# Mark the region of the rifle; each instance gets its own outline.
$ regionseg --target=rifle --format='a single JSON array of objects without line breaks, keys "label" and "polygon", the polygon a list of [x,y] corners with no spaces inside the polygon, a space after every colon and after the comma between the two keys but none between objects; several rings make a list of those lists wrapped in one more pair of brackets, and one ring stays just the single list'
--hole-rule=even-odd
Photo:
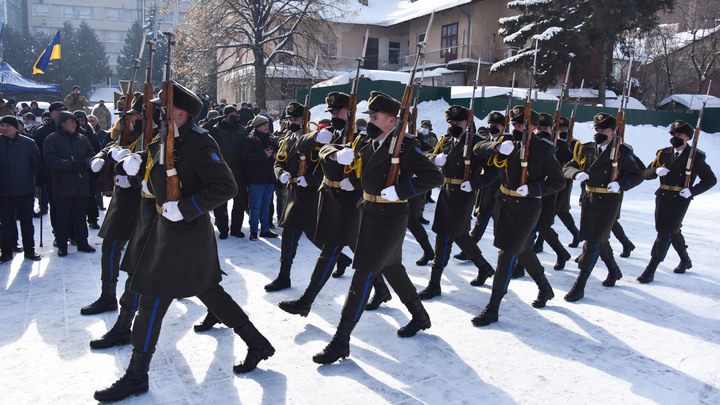
[{"label": "rifle", "polygon": [[570,117],[568,130],[567,141],[569,146],[571,145],[573,138],[573,130],[574,128],[576,111],[579,103],[584,85],[584,79],[582,79],[580,89],[578,95],[574,104],[574,107]]},{"label": "rifle", "polygon": [[[318,55],[316,55],[315,62],[313,70],[313,80],[312,80],[305,99],[305,108],[303,114],[303,123],[305,128],[307,132],[310,132],[309,126],[310,120],[310,106],[309,106],[312,87],[314,80],[315,80],[318,60]],[[300,160],[297,177],[303,177],[307,171],[307,165],[306,158],[305,154],[300,153]]]},{"label": "rifle", "polygon": [[561,89],[561,93],[557,104],[555,113],[554,118],[554,126],[555,130],[554,143],[555,147],[557,147],[557,143],[559,136],[559,123],[561,116],[561,110],[562,102],[564,95],[567,90],[569,75],[570,73],[571,63],[569,61],[567,71],[564,82]]},{"label": "rifle", "polygon": [[[619,104],[618,112],[616,122],[615,135],[611,143],[610,158],[612,167],[611,171],[610,182],[617,181],[619,174],[619,167],[618,163],[619,161],[620,147],[624,141],[625,119],[624,115],[625,115],[624,107],[625,103],[625,97],[629,97],[629,94],[626,94],[626,86],[623,86],[623,91],[621,101]],[[627,82],[630,83],[631,75],[631,70],[633,62],[633,57],[631,57],[628,69]]]},{"label": "rifle", "polygon": [[521,176],[519,185],[521,186],[527,184],[529,152],[530,142],[532,135],[530,132],[530,128],[532,108],[531,98],[534,75],[536,74],[537,58],[539,40],[536,39],[536,42],[533,65],[533,71],[531,76],[525,105],[524,116],[524,125],[523,134],[520,151],[521,159]]},{"label": "rifle", "polygon": [[417,105],[419,101],[419,98],[423,84],[425,69],[425,61],[423,58],[423,66],[422,70],[421,77],[417,84],[417,91],[415,94],[413,105],[413,109],[410,116],[408,124],[408,131],[413,135],[417,135],[417,124],[418,110]]},{"label": "rifle", "polygon": [[348,110],[348,114],[346,124],[343,133],[343,144],[350,142],[351,144],[353,141],[354,135],[356,128],[355,121],[357,106],[357,91],[360,75],[360,71],[363,65],[365,55],[369,36],[369,29],[366,29],[363,48],[361,56],[357,60],[357,65],[356,74],[352,84]]},{"label": "rifle", "polygon": [[389,153],[392,155],[391,160],[391,165],[387,177],[386,188],[397,184],[399,175],[400,152],[405,133],[405,129],[408,121],[408,113],[413,91],[413,83],[420,58],[423,56],[426,44],[427,34],[430,30],[434,17],[434,10],[430,16],[425,36],[422,41],[417,44],[417,54],[404,93],[396,124],[392,131],[392,137],[389,149]]},{"label": "rifle", "polygon": [[157,41],[157,13],[155,13],[155,17],[153,25],[153,38],[146,41],[149,47],[148,62],[146,70],[146,78],[144,86],[145,118],[144,138],[140,146],[144,147],[152,141],[153,135],[153,118],[154,106],[151,100],[153,96],[152,76],[153,58]]},{"label": "rifle", "polygon": [[508,127],[510,122],[510,113],[513,94],[514,90],[515,80],[515,72],[513,72],[513,76],[511,85],[511,89],[509,93],[508,94],[508,104],[506,108],[505,115],[505,123],[504,125],[505,131],[508,131]]},{"label": "rifle", "polygon": [[168,46],[167,59],[165,65],[165,79],[163,82],[164,105],[166,114],[166,130],[163,136],[163,142],[164,148],[161,148],[160,159],[161,157],[161,164],[164,164],[167,175],[166,194],[166,201],[179,201],[182,197],[182,193],[180,187],[180,182],[175,167],[174,154],[175,150],[174,145],[175,137],[178,130],[173,118],[173,86],[171,66],[172,52],[175,42],[173,38],[174,33],[170,32],[163,33],[166,37]]},{"label": "rifle", "polygon": [[697,124],[694,132],[692,148],[690,151],[690,155],[687,162],[685,173],[686,177],[685,176],[684,188],[690,188],[691,175],[696,157],[697,151],[697,145],[699,138],[702,119],[703,114],[709,97],[710,88],[713,80],[709,80],[708,87],[705,100],[704,100],[702,108],[700,111]]},{"label": "rifle", "polygon": [[472,143],[472,139],[474,135],[474,113],[475,93],[478,85],[480,70],[480,63],[478,62],[476,77],[473,82],[473,89],[469,107],[468,123],[465,129],[465,145],[463,151],[464,165],[464,173],[463,180],[466,181],[470,180],[471,174],[471,163]]},{"label": "rifle", "polygon": [[[143,34],[139,55],[134,61],[134,66],[133,71],[126,95],[125,96],[125,101],[123,107],[125,111],[129,110],[128,106],[131,106],[133,98],[137,72],[139,68],[144,50],[145,43],[144,39],[147,34],[147,30]],[[125,147],[128,145],[130,133],[130,116],[125,113],[124,116],[124,123],[123,132],[120,139],[120,146]]]}]

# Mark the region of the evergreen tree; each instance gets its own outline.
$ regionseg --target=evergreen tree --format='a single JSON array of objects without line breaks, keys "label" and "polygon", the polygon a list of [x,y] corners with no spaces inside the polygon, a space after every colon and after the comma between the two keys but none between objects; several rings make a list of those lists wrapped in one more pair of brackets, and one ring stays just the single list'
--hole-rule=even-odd
[{"label": "evergreen tree", "polygon": [[[117,67],[118,75],[121,80],[130,80],[135,66],[135,61],[138,57],[142,42],[152,39],[152,29],[144,29],[142,24],[136,20],[129,29],[125,38],[124,46],[117,61]],[[162,68],[167,56],[167,44],[162,35],[158,33],[158,38],[155,47],[155,53],[153,57],[153,63],[152,80],[154,86],[158,86],[162,81]],[[136,90],[140,88],[140,83],[144,83],[148,59],[148,45],[146,44],[136,76]],[[148,34],[144,39],[144,33]]]},{"label": "evergreen tree", "polygon": [[[107,82],[107,78],[111,75],[104,44],[100,42],[95,31],[83,20],[76,31],[74,40],[75,52],[72,54],[68,64],[70,68],[69,78],[75,82],[69,86],[76,84],[79,85],[85,94],[89,93],[91,85],[96,84],[102,84]],[[68,87],[63,87],[66,92]]]},{"label": "evergreen tree", "polygon": [[[38,81],[42,75],[38,75],[32,78],[33,67],[38,58],[51,39],[42,35],[29,35],[25,36],[9,27],[6,26],[3,31],[4,61],[11,65],[16,71],[25,77]],[[51,63],[57,63],[57,61],[52,61]]]}]

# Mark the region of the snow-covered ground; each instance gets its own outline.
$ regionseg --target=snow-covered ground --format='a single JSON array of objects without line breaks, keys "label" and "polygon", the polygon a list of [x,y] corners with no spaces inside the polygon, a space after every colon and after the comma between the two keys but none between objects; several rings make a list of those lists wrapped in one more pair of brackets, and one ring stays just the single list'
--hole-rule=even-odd
[{"label": "snow-covered ground", "polygon": [[[645,182],[625,195],[621,222],[637,248],[629,259],[616,257],[624,276],[613,289],[600,286],[607,269],[600,263],[589,280],[584,300],[569,304],[562,299],[577,277],[577,269],[571,261],[564,271],[554,271],[555,255],[547,251],[538,255],[557,296],[540,311],[529,306],[538,291],[529,276],[512,282],[500,309],[499,323],[476,329],[469,320],[487,304],[491,287],[471,287],[468,282],[476,275],[474,265],[451,260],[442,281],[443,296],[425,303],[434,326],[410,339],[397,338],[396,329],[409,321],[409,314],[396,297],[376,312],[366,312],[352,335],[350,359],[328,366],[317,366],[310,358],[327,344],[335,330],[352,272],[328,282],[307,318],[287,314],[277,307],[277,302],[298,297],[307,284],[318,251],[303,238],[293,268],[291,289],[269,294],[262,287],[277,275],[280,240],[227,239],[218,241],[221,264],[228,275],[222,283],[278,351],[249,375],[233,375],[231,366],[245,357],[245,344],[226,327],[217,327],[208,333],[196,334],[191,327],[205,316],[205,308],[196,298],[176,300],[167,314],[150,371],[150,393],[124,401],[129,404],[283,404],[349,403],[353,404],[610,403],[720,404],[720,270],[715,267],[719,248],[720,186],[698,197],[691,205],[683,228],[694,267],[684,276],[671,272],[679,260],[672,249],[652,284],[642,285],[634,280],[645,268],[654,236],[653,218],[655,181]],[[3,404],[91,404],[94,390],[106,387],[123,374],[131,354],[130,346],[94,351],[87,344],[113,325],[118,312],[82,317],[78,310],[99,296],[100,240],[92,230],[90,241],[99,249],[95,254],[77,253],[73,247],[66,258],[58,258],[51,242],[49,224],[45,216],[43,260],[36,263],[22,260],[22,254],[0,268],[0,384]],[[667,129],[648,126],[628,127],[627,140],[646,164],[653,160],[656,150],[669,144]],[[404,247],[405,265],[418,290],[426,286],[430,267],[414,265],[422,251],[409,232]],[[720,167],[720,134],[702,134],[700,142],[716,172]],[[444,130],[444,102],[421,104],[421,119],[432,117],[438,135]],[[496,262],[491,225],[480,246],[490,263]],[[588,141],[593,134],[590,123],[579,123],[575,137]],[[565,244],[572,238],[559,221],[554,225]],[[572,214],[580,220],[575,188]],[[435,204],[427,204],[425,217],[432,220]],[[622,246],[612,238],[612,246],[618,253]],[[568,249],[575,257],[581,249]],[[435,235],[426,226],[432,242]]]}]

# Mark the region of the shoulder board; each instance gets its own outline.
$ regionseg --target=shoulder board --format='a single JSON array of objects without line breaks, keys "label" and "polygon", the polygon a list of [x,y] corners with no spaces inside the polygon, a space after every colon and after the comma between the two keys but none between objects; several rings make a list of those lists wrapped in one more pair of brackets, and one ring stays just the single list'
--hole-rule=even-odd
[{"label": "shoulder board", "polygon": [[696,153],[699,155],[706,156],[705,152],[701,151],[703,150],[697,149],[696,148]]},{"label": "shoulder board", "polygon": [[622,146],[626,148],[631,152],[633,151],[633,149],[631,145],[626,143],[623,143]]},{"label": "shoulder board", "polygon": [[408,133],[403,137],[406,138],[411,139],[415,139],[416,137],[416,135],[413,135],[409,133]]},{"label": "shoulder board", "polygon": [[594,141],[590,141],[590,142],[583,143],[582,146],[585,147],[595,147],[595,145],[596,145]]},{"label": "shoulder board", "polygon": [[544,138],[540,138],[540,141],[552,146],[554,146],[554,143],[553,142],[549,140]]},{"label": "shoulder board", "polygon": [[194,131],[200,134],[204,134],[210,132],[204,128],[203,128],[199,126],[196,126],[192,128],[193,130]]}]

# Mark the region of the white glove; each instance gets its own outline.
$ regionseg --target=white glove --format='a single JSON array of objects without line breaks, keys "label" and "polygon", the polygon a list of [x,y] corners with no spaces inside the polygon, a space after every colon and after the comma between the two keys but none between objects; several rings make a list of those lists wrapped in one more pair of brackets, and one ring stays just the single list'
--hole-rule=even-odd
[{"label": "white glove", "polygon": [[297,181],[298,186],[303,187],[307,187],[308,185],[307,180],[306,182],[305,176],[302,176],[298,178]]},{"label": "white glove", "polygon": [[440,167],[444,166],[447,160],[447,155],[445,154],[440,154],[435,156],[435,162],[436,166]]},{"label": "white glove", "polygon": [[688,198],[692,197],[692,193],[689,188],[683,188],[679,193],[680,196],[687,199]]},{"label": "white glove", "polygon": [[287,184],[289,180],[291,177],[290,173],[286,172],[284,172],[279,176],[278,180],[283,184]]},{"label": "white glove", "polygon": [[142,180],[141,184],[143,192],[148,195],[152,195],[152,194],[149,190],[148,186],[148,182],[146,180]]},{"label": "white glove", "polygon": [[131,153],[129,149],[123,148],[118,148],[111,150],[111,155],[112,159],[118,162],[124,157],[130,154]]},{"label": "white glove", "polygon": [[389,201],[395,201],[399,200],[399,198],[396,191],[396,187],[395,186],[391,186],[386,188],[381,191],[381,197]]},{"label": "white glove", "polygon": [[130,188],[131,186],[130,182],[128,181],[128,177],[123,175],[116,175],[114,179],[115,185],[121,188]]},{"label": "white glove", "polygon": [[574,180],[581,182],[585,181],[589,179],[589,175],[587,173],[583,172],[579,172],[575,177]]},{"label": "white glove", "polygon": [[333,136],[332,132],[324,128],[316,133],[315,137],[315,141],[322,144],[326,144],[330,142],[331,142]]},{"label": "white glove", "polygon": [[142,158],[137,154],[132,154],[127,158],[123,160],[123,168],[128,175],[133,176],[137,174],[140,168],[142,162]]},{"label": "white glove", "polygon": [[349,165],[353,163],[354,157],[354,150],[351,148],[344,148],[336,153],[336,159],[339,164],[344,165]]},{"label": "white glove", "polygon": [[529,190],[527,185],[523,185],[519,187],[516,190],[517,193],[523,196],[527,196],[529,194]]},{"label": "white glove", "polygon": [[669,171],[670,170],[664,167],[658,167],[655,172],[660,177],[662,177],[668,174]]},{"label": "white glove", "polygon": [[351,191],[355,190],[355,188],[347,177],[340,182],[340,188],[345,191]]},{"label": "white glove", "polygon": [[90,168],[93,172],[98,173],[102,168],[104,166],[105,160],[101,158],[93,158],[90,162]]},{"label": "white glove", "polygon": [[468,192],[472,192],[472,187],[470,181],[465,181],[460,185],[460,189],[463,191]]},{"label": "white glove", "polygon": [[616,181],[612,181],[614,182],[609,183],[606,190],[612,193],[616,193],[620,191],[620,186],[618,182]]},{"label": "white glove", "polygon": [[509,155],[514,149],[514,145],[512,141],[508,140],[504,141],[504,143],[503,141],[497,149],[499,153],[505,155]]},{"label": "white glove", "polygon": [[162,215],[169,220],[173,222],[177,222],[183,219],[183,216],[178,207],[178,201],[170,201],[163,204],[163,210]]}]

